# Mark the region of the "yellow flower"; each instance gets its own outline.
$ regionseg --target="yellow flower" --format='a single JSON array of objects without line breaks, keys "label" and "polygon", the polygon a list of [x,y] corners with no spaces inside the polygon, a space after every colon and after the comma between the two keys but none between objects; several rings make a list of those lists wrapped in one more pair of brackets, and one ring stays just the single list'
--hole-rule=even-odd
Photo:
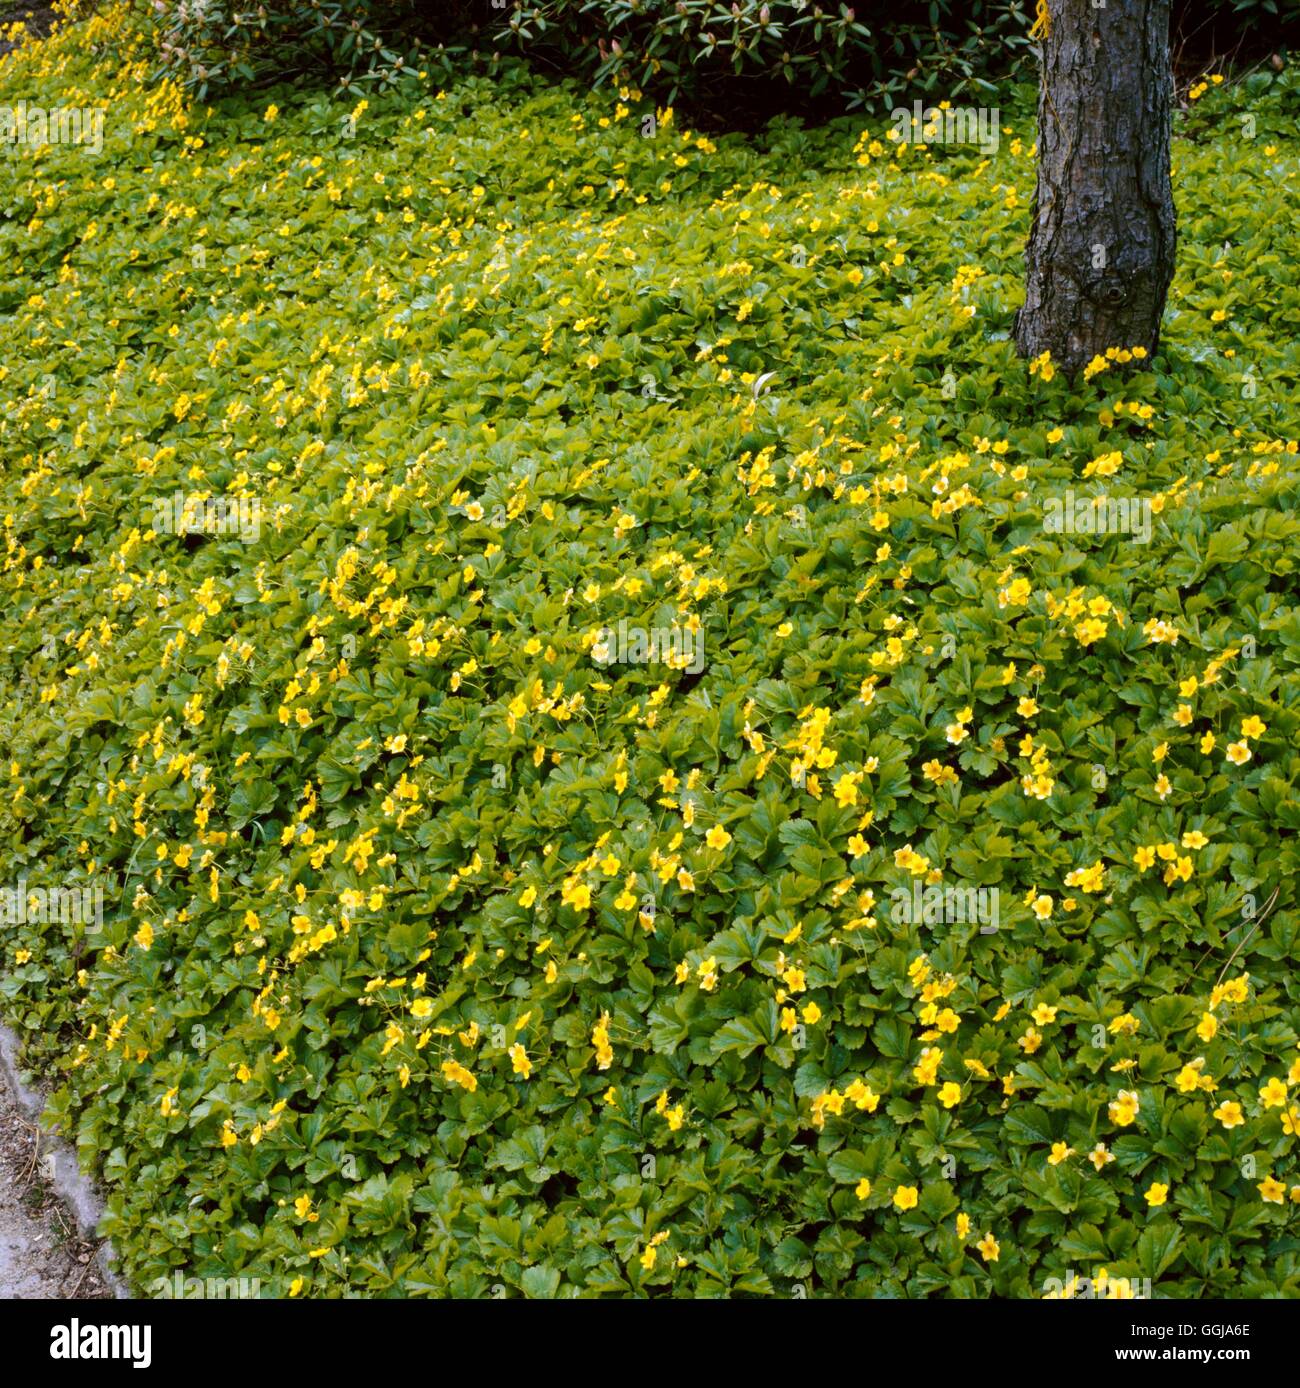
[{"label": "yellow flower", "polygon": [[950,1081],[941,1086],[938,1096],[939,1102],[947,1109],[953,1108],[961,1099],[961,1086]]},{"label": "yellow flower", "polygon": [[477,1091],[477,1078],[467,1069],[457,1062],[448,1060],[443,1062],[440,1068],[444,1077],[454,1083],[471,1092]]},{"label": "yellow flower", "polygon": [[1188,1093],[1195,1092],[1201,1083],[1201,1075],[1205,1062],[1202,1056],[1183,1066],[1176,1079],[1175,1083],[1180,1093]]},{"label": "yellow flower", "polygon": [[1153,1182],[1145,1193],[1145,1198],[1149,1206],[1153,1208],[1166,1204],[1169,1188],[1168,1184]]},{"label": "yellow flower", "polygon": [[900,1211],[905,1211],[916,1207],[918,1200],[918,1192],[916,1187],[899,1185],[893,1195],[893,1204]]},{"label": "yellow flower", "polygon": [[1260,1192],[1262,1200],[1268,1203],[1282,1204],[1286,1189],[1283,1183],[1272,1177],[1267,1177],[1256,1186]]},{"label": "yellow flower", "polygon": [[590,906],[592,898],[590,889],[586,884],[576,883],[571,886],[567,883],[562,889],[561,898],[563,904],[570,906],[574,911],[581,912],[587,910]]},{"label": "yellow flower", "polygon": [[917,1063],[913,1068],[913,1076],[918,1084],[927,1086],[936,1082],[938,1069],[944,1053],[938,1048],[924,1047],[921,1052]]},{"label": "yellow flower", "polygon": [[520,1075],[525,1079],[529,1078],[532,1068],[532,1062],[528,1057],[524,1047],[521,1043],[517,1042],[508,1048],[507,1053],[511,1060],[513,1073]]},{"label": "yellow flower", "polygon": [[1287,1085],[1281,1080],[1273,1076],[1259,1091],[1259,1099],[1265,1108],[1281,1107],[1285,1104],[1287,1097]]},{"label": "yellow flower", "polygon": [[860,1079],[856,1079],[845,1089],[845,1098],[854,1103],[859,1110],[870,1112],[874,1112],[880,1102],[880,1096],[869,1086]]},{"label": "yellow flower", "polygon": [[855,806],[858,800],[857,781],[858,777],[853,773],[845,772],[835,783],[833,788],[836,801],[842,808]]},{"label": "yellow flower", "polygon": [[976,1246],[985,1262],[997,1262],[1000,1254],[1000,1246],[990,1231]]},{"label": "yellow flower", "polygon": [[1128,1126],[1134,1123],[1138,1114],[1139,1100],[1136,1091],[1119,1090],[1116,1099],[1109,1104],[1109,1117],[1119,1126]]},{"label": "yellow flower", "polygon": [[869,1198],[872,1188],[870,1180],[864,1177],[858,1183],[855,1190],[858,1199],[864,1201]]},{"label": "yellow flower", "polygon": [[1245,1121],[1241,1106],[1237,1101],[1225,1101],[1214,1111],[1213,1115],[1227,1130],[1242,1125]]},{"label": "yellow flower", "polygon": [[723,849],[732,841],[732,837],[727,830],[720,825],[715,825],[708,830],[705,839],[708,848],[719,850]]},{"label": "yellow flower", "polygon": [[1247,1000],[1249,976],[1243,975],[1222,985],[1223,997],[1229,1001],[1238,1004],[1243,1003]]},{"label": "yellow flower", "polygon": [[1098,1142],[1092,1151],[1087,1154],[1095,1169],[1099,1172],[1108,1164],[1115,1161],[1115,1157],[1109,1152],[1104,1143]]}]

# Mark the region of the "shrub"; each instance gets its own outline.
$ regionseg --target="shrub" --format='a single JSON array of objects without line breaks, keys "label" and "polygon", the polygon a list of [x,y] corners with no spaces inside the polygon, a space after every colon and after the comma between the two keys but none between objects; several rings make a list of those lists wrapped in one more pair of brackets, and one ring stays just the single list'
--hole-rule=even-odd
[{"label": "shrub", "polygon": [[[344,86],[362,83],[382,87],[397,81],[421,59],[420,42],[414,31],[424,14],[418,0],[258,0],[143,0],[163,70],[202,97],[211,90],[233,89],[306,75],[339,79]],[[473,0],[440,0],[441,32],[455,33],[473,5]]]},{"label": "shrub", "polygon": [[853,5],[815,0],[573,0],[515,0],[507,25],[520,48],[544,50],[596,83],[620,79],[675,100],[682,93],[698,99],[746,85],[796,87],[801,98],[831,97],[850,106],[913,82],[928,91],[941,81],[955,95],[974,79],[1016,71],[1031,54],[1024,0],[939,0],[935,3],[861,1]]},{"label": "shrub", "polygon": [[203,96],[206,92],[310,74],[386,86],[429,56],[425,44],[451,45],[457,53],[472,45],[528,55],[597,84],[611,80],[637,83],[670,101],[683,94],[706,100],[728,85],[797,87],[803,97],[860,101],[867,86],[878,92],[895,88],[910,72],[927,86],[940,79],[960,85],[978,74],[1014,70],[1029,53],[1023,0],[942,0],[888,5],[872,0],[853,7],[802,0],[601,0],[498,0],[450,0],[431,14],[410,0],[272,0],[254,7],[237,0],[148,0],[147,14],[165,70]]},{"label": "shrub", "polygon": [[[199,94],[306,75],[383,87],[432,62],[443,75],[450,57],[471,51],[521,54],[595,84],[630,84],[668,102],[681,98],[732,110],[739,101],[767,110],[793,104],[850,110],[907,89],[958,96],[971,87],[1026,73],[1034,58],[1028,32],[1036,0],[784,0],[444,0],[431,11],[412,0],[270,0],[255,7],[240,0],[144,0],[164,70]],[[1255,54],[1298,34],[1300,10],[1271,0],[1217,0],[1210,6],[1175,0],[1172,32],[1191,52],[1235,48]]]},{"label": "shrub", "polygon": [[[683,94],[695,99],[734,100],[737,89],[758,85],[775,101],[774,85],[797,89],[799,101],[823,97],[850,109],[911,85],[956,96],[973,83],[1022,74],[1034,58],[1028,34],[1037,0],[787,0],[509,0],[510,13],[503,23],[520,51],[535,51],[594,82],[625,81],[671,100]],[[1291,0],[1214,0],[1207,10],[1203,0],[1174,0],[1173,33],[1186,37],[1190,52],[1216,43],[1253,54],[1300,32],[1300,7]]]}]

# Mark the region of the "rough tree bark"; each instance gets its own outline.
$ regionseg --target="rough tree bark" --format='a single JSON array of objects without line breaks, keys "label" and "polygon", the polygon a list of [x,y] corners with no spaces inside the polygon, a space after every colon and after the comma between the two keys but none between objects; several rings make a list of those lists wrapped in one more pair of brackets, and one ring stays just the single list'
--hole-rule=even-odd
[{"label": "rough tree bark", "polygon": [[1026,299],[1016,318],[1015,340],[1021,353],[1034,358],[1046,350],[1061,369],[1072,374],[1109,348],[1143,347],[1154,354],[1174,264],[1176,235],[1170,171],[1170,131],[1173,82],[1168,43],[1170,0],[1048,0],[1049,28],[1042,42],[1042,76],[1038,112],[1038,179],[1027,251]]}]

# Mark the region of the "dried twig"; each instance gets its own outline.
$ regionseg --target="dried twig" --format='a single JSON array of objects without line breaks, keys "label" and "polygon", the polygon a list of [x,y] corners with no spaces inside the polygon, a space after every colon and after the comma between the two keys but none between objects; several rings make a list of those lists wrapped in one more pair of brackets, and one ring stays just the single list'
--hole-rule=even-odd
[{"label": "dried twig", "polygon": [[1280,883],[1266,904],[1263,910],[1255,920],[1250,930],[1238,945],[1224,966],[1216,980],[1215,987],[1219,984],[1234,960],[1271,912],[1276,904],[1280,893]]}]

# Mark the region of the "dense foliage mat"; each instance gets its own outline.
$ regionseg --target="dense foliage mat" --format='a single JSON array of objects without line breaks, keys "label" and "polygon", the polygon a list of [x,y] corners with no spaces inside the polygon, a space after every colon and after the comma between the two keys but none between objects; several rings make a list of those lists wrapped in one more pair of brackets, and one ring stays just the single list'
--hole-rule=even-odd
[{"label": "dense foliage mat", "polygon": [[[1295,598],[1300,287],[1294,78],[1200,85],[1174,145],[1181,254],[1160,358],[1135,363],[1122,344],[1075,385],[1010,346],[1033,177],[1032,119],[1004,110],[998,150],[894,141],[882,121],[706,140],[629,92],[591,97],[514,78],[342,109],[301,93],[208,109],[146,82],[151,55],[111,52],[115,12],[0,60],[0,105],[104,108],[104,146],[11,147],[0,162],[0,526],[0,881],[8,891],[0,1001],[55,1084],[51,1108],[107,1184],[111,1231],[138,1286],[169,1273],[255,1277],[268,1294],[1041,1296],[1073,1274],[1166,1296],[1295,1294],[1300,988],[1296,973],[1300,620]],[[1090,496],[1125,501],[1151,530],[1052,526]],[[99,890],[102,914],[42,911],[51,887]],[[177,525],[174,497],[198,498],[205,529]]]}]

